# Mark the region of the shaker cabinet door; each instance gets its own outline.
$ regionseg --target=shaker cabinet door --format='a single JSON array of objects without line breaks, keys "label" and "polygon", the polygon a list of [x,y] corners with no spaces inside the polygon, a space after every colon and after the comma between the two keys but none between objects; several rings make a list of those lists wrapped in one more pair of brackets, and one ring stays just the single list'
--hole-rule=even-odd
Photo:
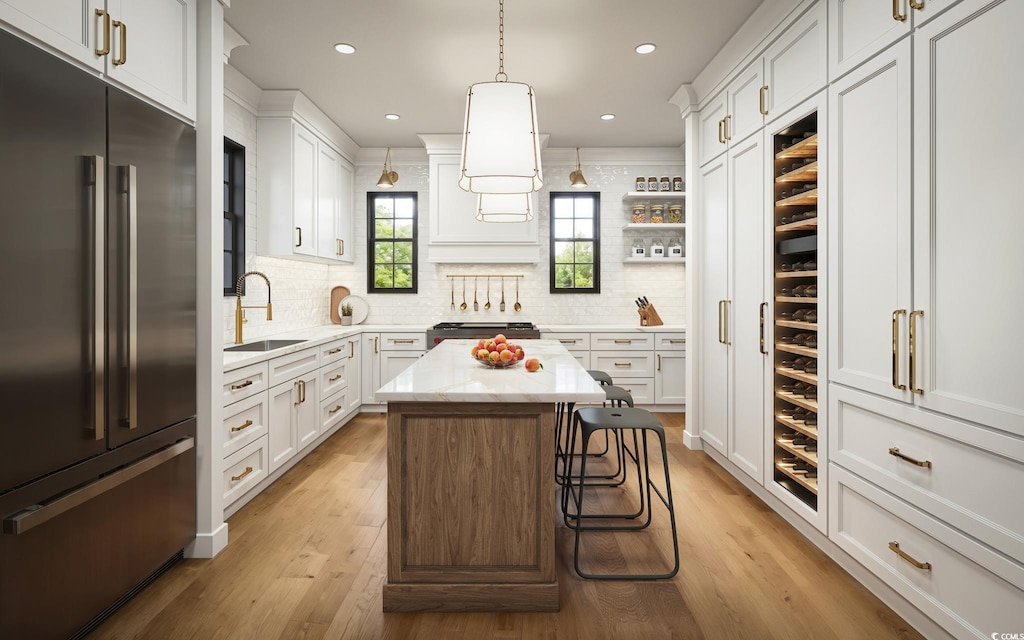
[{"label": "shaker cabinet door", "polygon": [[110,23],[101,15],[97,15],[95,11],[104,9],[104,0],[0,0],[0,22],[34,38],[72,59],[100,72],[104,70],[107,54],[97,52],[102,50],[110,35],[105,28]]},{"label": "shaker cabinet door", "polygon": [[726,158],[722,157],[701,169],[700,248],[703,269],[700,343],[699,410],[700,436],[705,443],[727,456],[729,363],[729,353],[726,320],[728,301],[728,274],[729,252],[727,199],[728,195],[727,168]]}]

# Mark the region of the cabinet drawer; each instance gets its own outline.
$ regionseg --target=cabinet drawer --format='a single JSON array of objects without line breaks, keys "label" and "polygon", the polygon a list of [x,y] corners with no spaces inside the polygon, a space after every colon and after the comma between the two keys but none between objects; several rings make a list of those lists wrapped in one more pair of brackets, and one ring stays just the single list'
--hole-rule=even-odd
[{"label": "cabinet drawer", "polygon": [[[990,442],[969,443],[964,440],[974,429],[969,425],[839,386],[832,386],[830,397],[830,412],[837,437],[831,439],[830,459],[938,518],[1024,563],[1024,509],[1006,508],[1007,488],[1024,486],[1024,441],[1007,436],[1000,437],[984,432]],[[931,466],[920,466],[899,456],[908,457]]]},{"label": "cabinet drawer", "polygon": [[577,351],[588,351],[591,347],[591,338],[590,333],[564,332],[542,333],[542,339],[555,340],[572,352]]},{"label": "cabinet drawer", "polygon": [[654,340],[654,334],[632,332],[628,333],[590,333],[591,350],[637,351],[653,350]]},{"label": "cabinet drawer", "polygon": [[354,383],[359,373],[351,363],[355,361],[347,358],[330,366],[323,367],[320,372],[321,377],[320,388],[322,397],[327,397],[345,388]]},{"label": "cabinet drawer", "polygon": [[397,350],[424,351],[426,348],[425,333],[381,333],[381,350]]},{"label": "cabinet drawer", "polygon": [[655,386],[653,378],[621,378],[613,374],[613,383],[625,389],[631,394],[635,405],[647,405],[654,404],[654,394]]},{"label": "cabinet drawer", "polygon": [[659,332],[655,334],[654,349],[658,351],[685,351],[686,347],[686,334],[683,332],[676,332],[668,333]]},{"label": "cabinet drawer", "polygon": [[591,369],[605,371],[614,378],[654,377],[654,353],[641,353],[606,351],[591,351]]},{"label": "cabinet drawer", "polygon": [[264,392],[259,394],[225,407],[223,423],[223,454],[226,458],[267,433],[267,402],[268,394]]},{"label": "cabinet drawer", "polygon": [[269,360],[269,370],[270,386],[272,387],[319,368],[319,350],[314,348],[300,351]]},{"label": "cabinet drawer", "polygon": [[224,507],[228,506],[262,481],[268,475],[268,436],[263,436],[226,458],[224,462],[223,483],[224,492],[223,501]]},{"label": "cabinet drawer", "polygon": [[584,369],[591,370],[591,355],[589,351],[576,351],[570,350],[570,354],[577,360]]},{"label": "cabinet drawer", "polygon": [[[913,604],[957,637],[988,638],[995,632],[1020,629],[1020,604],[1024,599],[1024,568],[942,524],[877,487],[833,464],[829,474],[830,506],[830,538]],[[911,562],[928,563],[931,568],[920,568]]]},{"label": "cabinet drawer", "polygon": [[349,415],[349,390],[346,388],[321,401],[319,417],[320,421],[320,429],[319,431],[321,435]]},{"label": "cabinet drawer", "polygon": [[266,362],[256,364],[231,371],[224,374],[222,405],[225,406],[256,394],[269,388],[268,377],[268,366]]},{"label": "cabinet drawer", "polygon": [[353,353],[354,348],[349,338],[344,338],[324,344],[319,347],[320,353],[320,366],[323,367],[339,360],[349,358]]}]

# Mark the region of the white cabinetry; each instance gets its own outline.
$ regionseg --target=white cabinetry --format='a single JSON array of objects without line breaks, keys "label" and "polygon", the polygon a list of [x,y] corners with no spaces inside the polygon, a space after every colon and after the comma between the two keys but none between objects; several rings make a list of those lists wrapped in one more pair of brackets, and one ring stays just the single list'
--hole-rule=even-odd
[{"label": "white cabinetry", "polygon": [[362,405],[385,405],[373,399],[376,391],[418,360],[425,352],[425,334],[418,332],[397,332],[393,333],[364,333],[362,339]]},{"label": "white cabinetry", "polygon": [[196,54],[197,0],[149,0],[145,2],[124,0],[0,0],[0,21],[89,69],[105,74],[106,78],[160,104],[190,121],[196,121]]},{"label": "white cabinetry", "polygon": [[316,225],[317,257],[327,260],[353,261],[352,252],[354,248],[351,244],[352,224],[352,188],[353,174],[347,163],[329,146],[321,142],[317,148],[317,186]]},{"label": "white cabinetry", "polygon": [[731,146],[740,142],[763,127],[764,115],[761,100],[763,81],[763,60],[758,58],[741,72],[730,84],[727,89],[729,109],[723,124],[724,136]]},{"label": "white cabinetry", "polygon": [[686,356],[685,335],[681,333],[656,333],[655,338],[655,356],[656,360],[654,384],[654,404],[659,405],[683,405],[686,401],[685,393],[686,383]]},{"label": "white cabinetry", "polygon": [[291,381],[273,387],[269,392],[270,402],[269,414],[270,418],[269,442],[270,468],[271,474],[297,454],[299,450],[316,439],[319,429],[319,415],[317,390],[318,372],[310,372]]},{"label": "white cabinetry", "polygon": [[823,0],[815,5],[786,31],[782,37],[769,47],[764,56],[764,95],[759,97],[766,124],[781,116],[827,85],[827,3]]},{"label": "white cabinetry", "polygon": [[699,115],[699,162],[702,167],[710,161],[716,158],[727,150],[728,142],[724,134],[724,126],[729,107],[728,94],[724,91],[703,106]]},{"label": "white cabinetry", "polygon": [[701,330],[698,344],[700,369],[698,380],[700,404],[700,434],[702,441],[727,456],[729,355],[725,321],[728,302],[729,244],[727,158],[721,157],[700,169],[700,210],[701,302],[699,309]]}]

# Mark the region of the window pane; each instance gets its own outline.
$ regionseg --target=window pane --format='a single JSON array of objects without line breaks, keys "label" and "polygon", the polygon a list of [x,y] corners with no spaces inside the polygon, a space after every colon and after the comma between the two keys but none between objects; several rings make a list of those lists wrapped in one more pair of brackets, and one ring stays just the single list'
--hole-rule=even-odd
[{"label": "window pane", "polygon": [[395,265],[394,272],[394,284],[395,288],[403,288],[407,289],[412,287],[412,268],[411,264]]},{"label": "window pane", "polygon": [[573,247],[574,243],[570,242],[556,242],[554,260],[557,263],[570,263],[574,262],[574,252]]},{"label": "window pane", "polygon": [[573,269],[572,265],[555,265],[555,288],[573,288]]},{"label": "window pane", "polygon": [[594,222],[592,218],[586,219],[575,219],[575,238],[594,238]]},{"label": "window pane", "polygon": [[575,288],[593,288],[593,269],[592,265],[575,265]]},{"label": "window pane", "polygon": [[399,263],[405,263],[412,264],[413,243],[409,242],[395,242],[394,258],[394,262]]},{"label": "window pane", "polygon": [[375,281],[374,286],[378,288],[393,288],[394,284],[393,271],[393,267],[390,265],[375,265]]},{"label": "window pane", "polygon": [[231,211],[230,194],[230,186],[226,182],[223,186],[223,211],[227,212]]},{"label": "window pane", "polygon": [[394,198],[385,198],[379,197],[376,199],[375,216],[378,218],[390,218],[394,216]]},{"label": "window pane", "polygon": [[227,182],[230,178],[230,159],[231,155],[229,151],[225,151],[223,158],[223,180]]},{"label": "window pane", "polygon": [[409,220],[395,220],[395,238],[412,238],[413,234],[413,221]]},{"label": "window pane", "polygon": [[223,225],[223,249],[226,251],[232,251],[234,246],[233,241],[233,224],[231,220],[225,217]]},{"label": "window pane", "polygon": [[555,217],[559,218],[566,217],[573,217],[574,206],[572,198],[555,198],[552,202]]},{"label": "window pane", "polygon": [[593,242],[577,242],[575,245],[575,254],[574,261],[577,263],[593,263]]},{"label": "window pane", "polygon": [[389,264],[394,262],[394,244],[389,242],[375,242],[374,262],[380,264]]},{"label": "window pane", "polygon": [[223,255],[223,287],[225,290],[234,288],[235,284],[233,281],[234,277],[233,270],[233,254],[226,251]]},{"label": "window pane", "polygon": [[394,235],[394,220],[387,220],[377,219],[375,222],[375,237],[380,238],[392,238]]},{"label": "window pane", "polygon": [[575,214],[577,218],[594,218],[594,200],[589,197],[585,198],[577,198],[575,201]]},{"label": "window pane", "polygon": [[394,201],[394,216],[400,218],[412,218],[414,213],[413,203],[412,198],[396,198]]},{"label": "window pane", "polygon": [[554,223],[555,231],[555,238],[569,238],[573,237],[573,219],[556,219]]}]

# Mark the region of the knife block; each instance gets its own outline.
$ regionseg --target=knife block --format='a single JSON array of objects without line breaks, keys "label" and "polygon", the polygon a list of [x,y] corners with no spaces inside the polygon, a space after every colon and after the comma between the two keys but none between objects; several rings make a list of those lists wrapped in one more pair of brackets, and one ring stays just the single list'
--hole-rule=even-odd
[{"label": "knife block", "polygon": [[649,304],[645,309],[638,309],[638,313],[640,316],[640,322],[641,326],[660,326],[664,324],[653,304]]}]

